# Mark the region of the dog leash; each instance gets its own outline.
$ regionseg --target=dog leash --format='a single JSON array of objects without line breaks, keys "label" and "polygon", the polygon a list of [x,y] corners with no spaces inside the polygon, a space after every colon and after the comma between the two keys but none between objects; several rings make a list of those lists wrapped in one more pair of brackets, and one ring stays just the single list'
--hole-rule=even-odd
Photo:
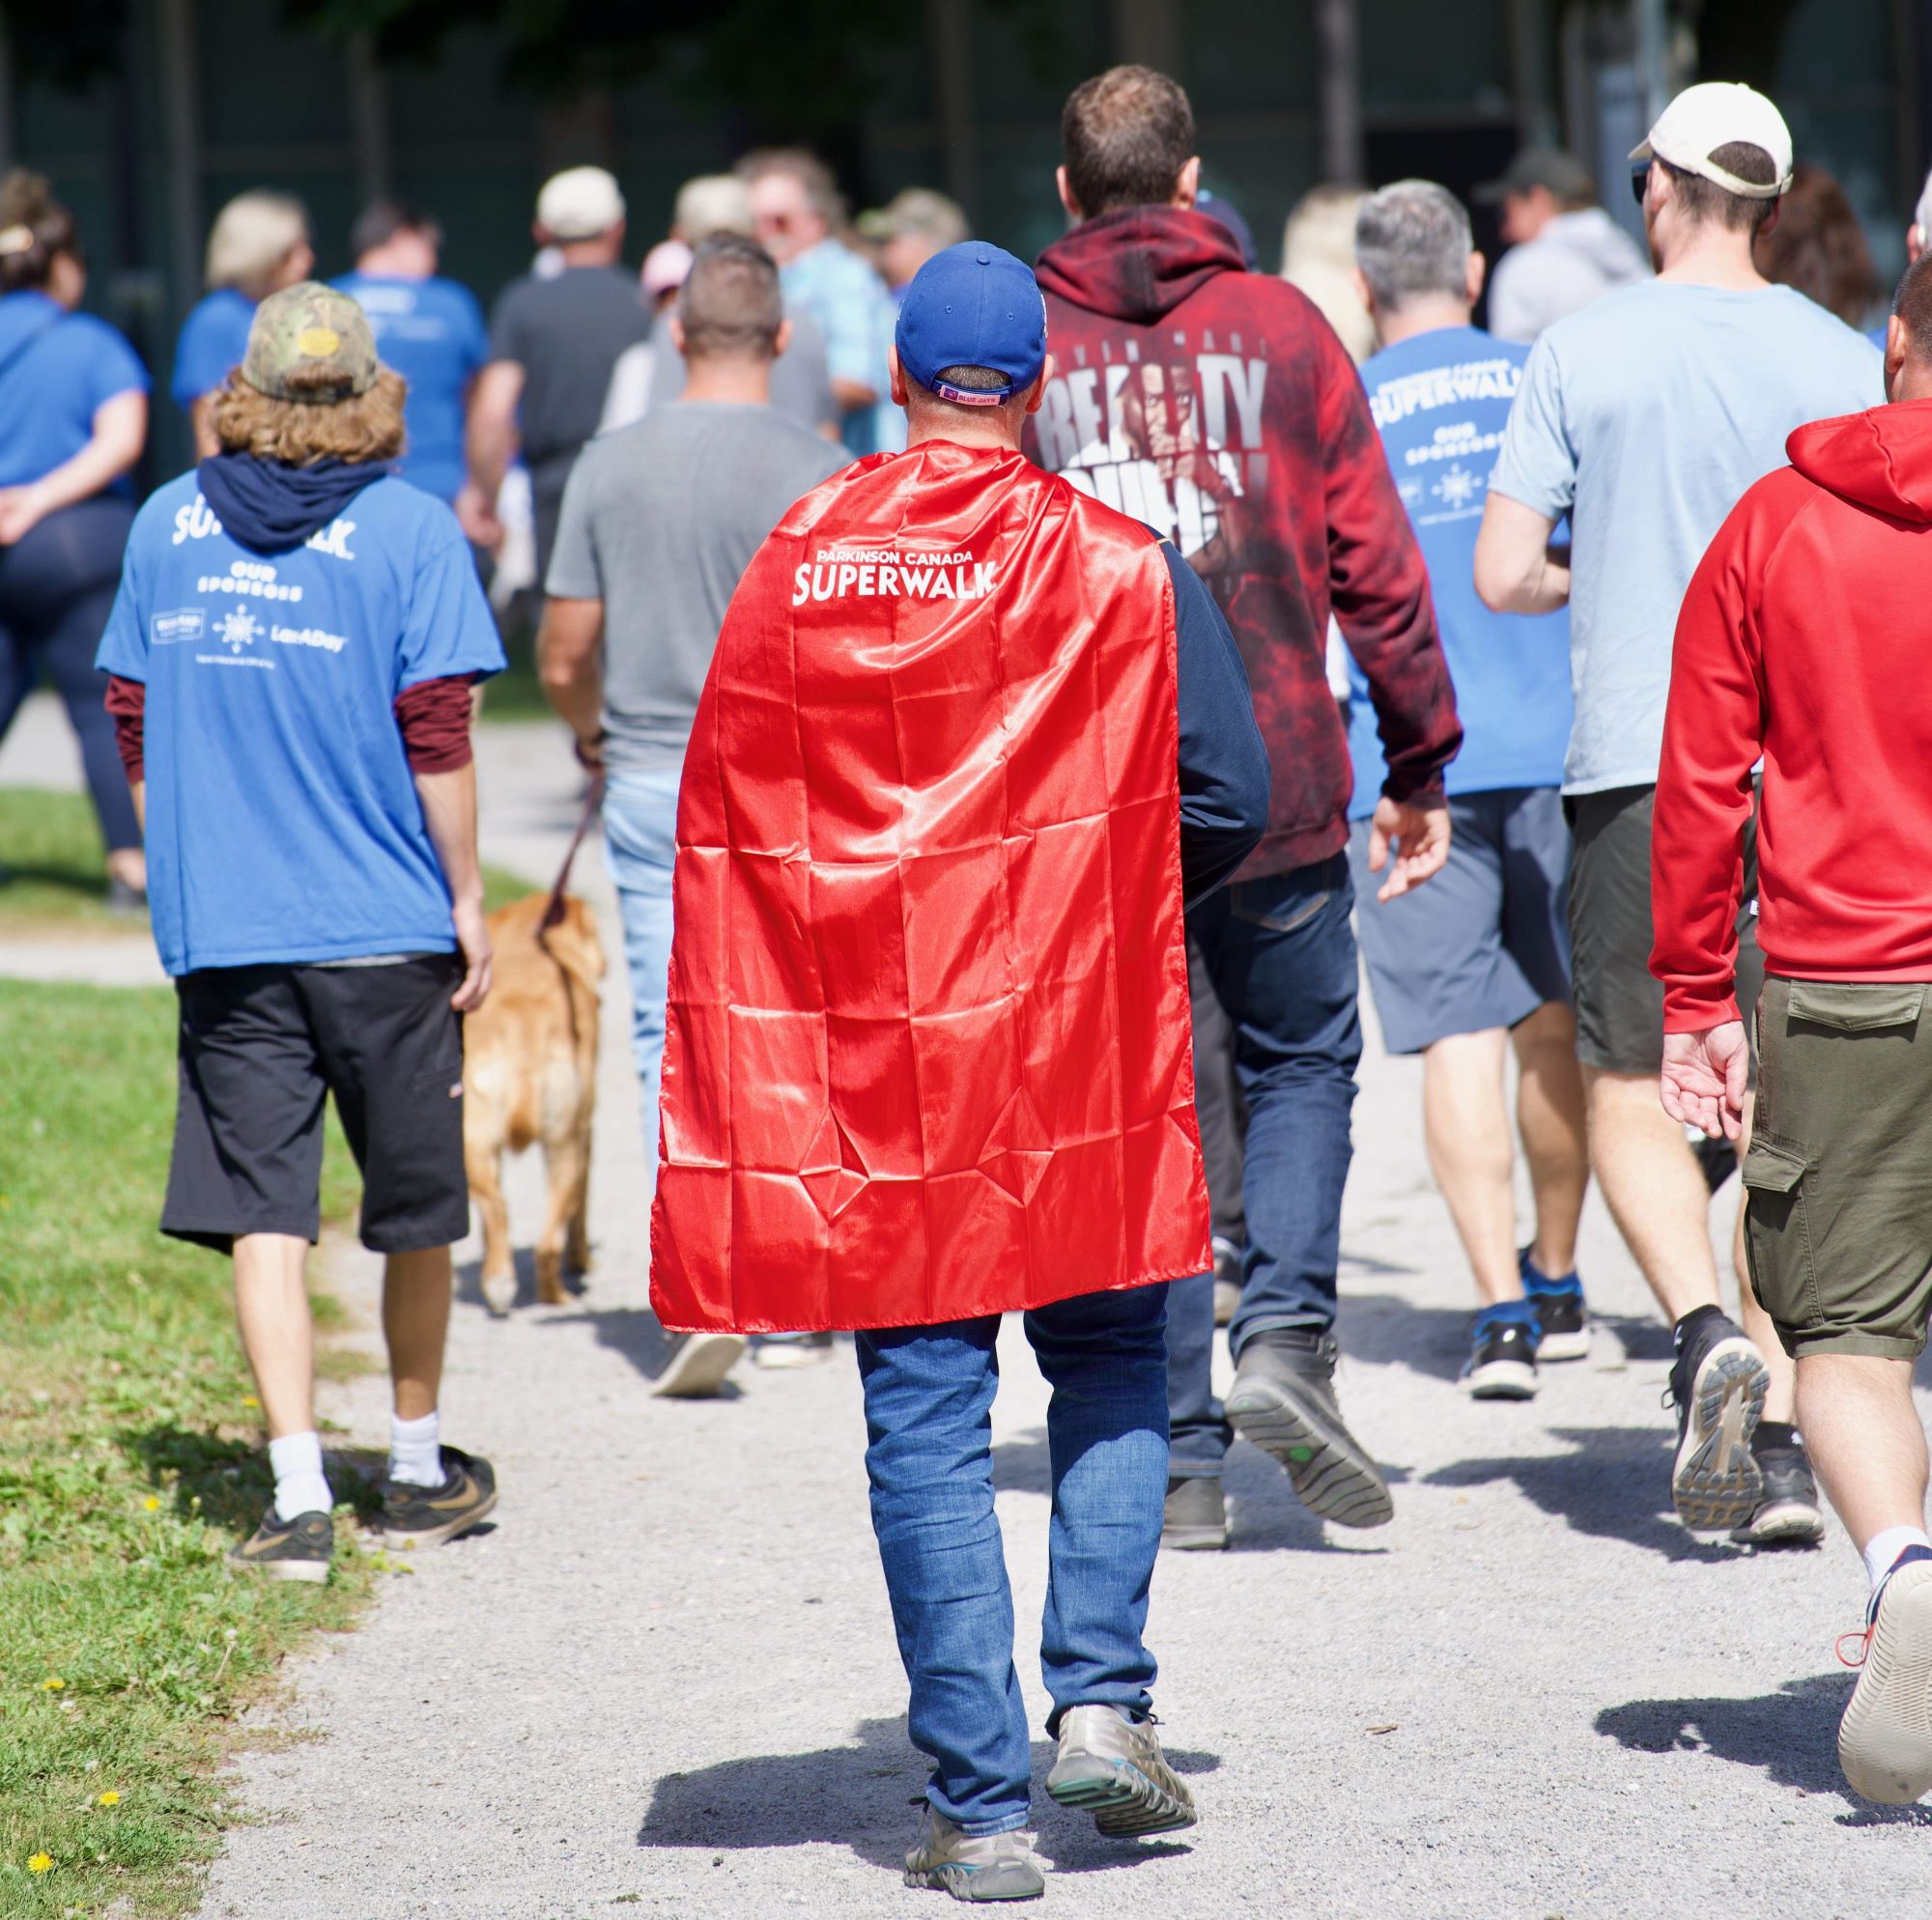
[{"label": "dog leash", "polygon": [[586,793],[583,809],[565,855],[540,923],[540,932],[549,930],[558,924],[564,917],[566,889],[576,856],[601,806],[607,780],[601,769],[593,776]]}]

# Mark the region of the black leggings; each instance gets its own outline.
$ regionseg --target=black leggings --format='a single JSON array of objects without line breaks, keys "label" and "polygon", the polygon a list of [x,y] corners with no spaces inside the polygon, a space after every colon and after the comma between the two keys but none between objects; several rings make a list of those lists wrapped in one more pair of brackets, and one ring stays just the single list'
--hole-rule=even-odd
[{"label": "black leggings", "polygon": [[133,510],[117,496],[99,495],[48,515],[14,546],[0,548],[0,741],[4,739],[22,702],[43,671],[61,696],[80,744],[86,779],[108,850],[139,848],[142,838],[116,744],[114,722],[104,709],[105,680],[95,668],[95,658],[113,604]]}]

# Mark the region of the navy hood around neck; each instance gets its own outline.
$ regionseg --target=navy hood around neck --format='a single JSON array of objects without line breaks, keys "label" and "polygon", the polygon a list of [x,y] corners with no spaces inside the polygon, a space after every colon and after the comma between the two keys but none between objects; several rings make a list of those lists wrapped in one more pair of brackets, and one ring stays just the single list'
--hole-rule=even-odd
[{"label": "navy hood around neck", "polygon": [[330,459],[300,466],[233,451],[201,459],[196,471],[201,492],[225,531],[243,546],[260,552],[277,552],[296,547],[328,524],[364,488],[388,475],[386,464]]}]

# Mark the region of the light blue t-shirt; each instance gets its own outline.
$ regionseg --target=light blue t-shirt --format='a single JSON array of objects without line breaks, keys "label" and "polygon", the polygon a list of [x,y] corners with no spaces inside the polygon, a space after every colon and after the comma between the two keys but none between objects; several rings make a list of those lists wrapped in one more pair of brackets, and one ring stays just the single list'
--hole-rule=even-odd
[{"label": "light blue t-shirt", "polygon": [[1547,328],[1531,351],[1491,483],[1492,490],[1572,525],[1571,648],[1575,719],[1565,773],[1565,792],[1583,793],[1656,782],[1675,626],[1683,594],[1711,539],[1745,491],[1785,462],[1785,439],[1799,425],[1864,409],[1883,401],[1882,360],[1867,339],[1800,294],[1782,285],[1746,292],[1655,281],[1614,292]]},{"label": "light blue t-shirt", "polygon": [[171,975],[210,967],[318,961],[454,948],[449,896],[412,781],[392,702],[402,690],[438,677],[499,672],[505,658],[465,538],[447,505],[391,476],[375,481],[304,545],[265,556],[225,534],[191,472],[156,490],[137,515],[97,666],[145,684],[146,842],[151,916],[161,961]]},{"label": "light blue t-shirt", "polygon": [[[39,291],[21,291],[0,296],[0,486],[31,485],[72,458],[93,438],[95,413],[106,401],[128,391],[148,392],[149,376],[128,342],[115,327],[90,314],[70,312]],[[131,492],[125,477],[113,491]]]},{"label": "light blue t-shirt", "polygon": [[[1473,553],[1490,480],[1528,349],[1464,325],[1435,329],[1410,337],[1371,356],[1360,370],[1390,466],[1427,566],[1437,624],[1464,730],[1463,747],[1445,772],[1450,795],[1559,784],[1571,722],[1568,614],[1528,617],[1493,614],[1475,597]],[[1350,654],[1350,741],[1356,775],[1350,818],[1372,814],[1386,775],[1366,677]]]},{"label": "light blue t-shirt", "polygon": [[878,404],[843,412],[839,437],[850,451],[863,456],[892,445],[898,413],[888,394],[886,351],[894,336],[895,310],[883,279],[867,262],[833,239],[824,240],[796,256],[780,270],[784,303],[809,311],[823,335],[830,377],[868,385],[881,395]]},{"label": "light blue t-shirt", "polygon": [[225,381],[230,372],[242,361],[257,303],[233,288],[220,288],[208,293],[186,316],[179,337],[170,392],[177,405],[185,409]]},{"label": "light blue t-shirt", "polygon": [[332,283],[359,302],[368,316],[380,358],[407,381],[406,419],[409,445],[395,471],[408,481],[445,501],[452,501],[465,482],[467,467],[464,446],[465,404],[468,387],[488,357],[487,328],[479,302],[466,287],[447,278],[406,279],[351,272]]}]

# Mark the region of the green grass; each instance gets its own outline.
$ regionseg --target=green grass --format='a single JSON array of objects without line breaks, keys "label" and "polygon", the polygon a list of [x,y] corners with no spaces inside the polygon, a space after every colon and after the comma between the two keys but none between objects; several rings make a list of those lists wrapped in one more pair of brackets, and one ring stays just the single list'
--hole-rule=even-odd
[{"label": "green grass", "polygon": [[534,632],[527,626],[506,627],[503,634],[507,668],[484,684],[480,721],[555,720],[555,715],[542,690],[536,674]]},{"label": "green grass", "polygon": [[[232,1718],[306,1630],[346,1626],[384,1562],[339,1546],[336,1580],[325,1589],[231,1579],[220,1556],[258,1520],[271,1490],[231,1311],[226,1262],[156,1234],[172,1126],[175,1018],[171,994],[0,981],[0,1913],[13,1919],[75,1913],[180,1914],[190,1906],[224,1813],[225,1790],[215,1772]],[[337,1218],[354,1209],[353,1166],[332,1138],[325,1176],[325,1210]]]},{"label": "green grass", "polygon": [[[103,851],[92,807],[84,795],[33,788],[0,788],[0,863],[13,877],[0,883],[0,931],[143,932],[144,918],[108,912]],[[493,910],[531,891],[532,882],[485,862],[486,904]]]}]

